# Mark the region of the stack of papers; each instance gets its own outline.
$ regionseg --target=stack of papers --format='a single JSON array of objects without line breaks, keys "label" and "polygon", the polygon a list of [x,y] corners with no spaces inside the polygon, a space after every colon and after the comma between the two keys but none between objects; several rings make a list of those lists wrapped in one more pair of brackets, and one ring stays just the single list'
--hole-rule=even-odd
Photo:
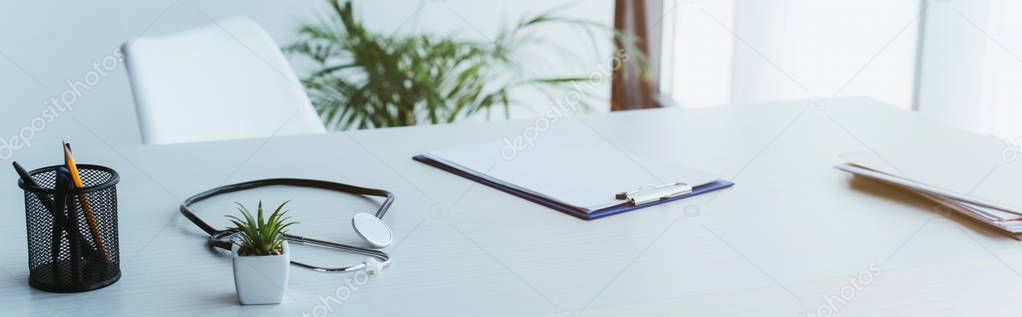
[{"label": "stack of papers", "polygon": [[958,212],[971,218],[995,227],[1000,230],[1010,234],[1017,239],[1022,235],[1022,215],[1011,212],[981,206],[948,198],[943,196],[919,192],[923,196],[940,203]]},{"label": "stack of papers", "polygon": [[[860,152],[841,155],[845,163],[837,165],[837,169],[904,188],[943,205],[953,211],[987,225],[1022,241],[1022,211],[1019,196],[1006,189],[1022,190],[1022,179],[1018,168],[1002,161],[1000,157],[990,155],[993,148],[983,145],[990,142],[971,140],[974,145],[967,151],[944,151],[937,153],[916,147],[908,146],[881,151],[886,158],[880,158],[876,152]],[[983,175],[984,167],[987,172]]]}]

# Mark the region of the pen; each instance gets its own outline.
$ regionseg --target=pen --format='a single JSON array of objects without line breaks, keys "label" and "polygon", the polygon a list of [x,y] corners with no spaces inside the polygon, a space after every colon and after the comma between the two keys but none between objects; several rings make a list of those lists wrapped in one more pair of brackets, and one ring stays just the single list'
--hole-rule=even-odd
[{"label": "pen", "polygon": [[[55,197],[54,206],[60,210],[67,208],[71,221],[67,222],[69,232],[78,230],[78,223],[73,206],[66,206],[68,201],[67,196],[68,192],[72,186],[69,172],[66,167],[59,167],[56,172]],[[69,247],[71,256],[70,265],[72,282],[77,285],[81,283],[81,261],[80,246],[78,237],[74,235],[68,235]]]},{"label": "pen", "polygon": [[34,187],[38,188],[39,186],[30,175],[20,164],[15,161],[12,164],[25,186],[29,191],[33,192],[42,205],[50,212],[53,218],[51,245],[51,260],[54,264],[59,260],[60,244],[62,229],[66,219],[63,216],[63,210],[58,211],[54,209],[54,204],[53,200],[40,192],[36,190],[30,190]]},{"label": "pen", "polygon": [[[67,222],[64,211],[56,208],[54,200],[40,191],[41,187],[31,176],[29,172],[16,162],[11,163],[27,189],[34,194],[46,210],[50,212],[53,218],[52,247],[52,261],[56,262],[59,257],[61,238],[62,232],[66,231],[68,235],[76,235],[81,240],[80,234],[76,231],[66,230]],[[96,256],[97,254],[95,249],[90,246],[87,250],[91,255]]]}]

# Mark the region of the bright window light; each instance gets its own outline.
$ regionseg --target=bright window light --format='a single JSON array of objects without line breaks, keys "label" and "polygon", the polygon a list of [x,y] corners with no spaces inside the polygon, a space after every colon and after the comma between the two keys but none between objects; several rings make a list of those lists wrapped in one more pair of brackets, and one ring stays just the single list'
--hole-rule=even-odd
[{"label": "bright window light", "polygon": [[732,103],[744,103],[799,99],[814,97],[868,96],[904,108],[911,108],[915,72],[916,50],[920,7],[917,1],[866,0],[853,2],[784,0],[770,1],[734,1],[666,0],[664,10],[676,9],[669,13],[673,23],[666,23],[670,37],[665,54],[670,62],[666,90],[677,103],[683,106],[702,106]]}]

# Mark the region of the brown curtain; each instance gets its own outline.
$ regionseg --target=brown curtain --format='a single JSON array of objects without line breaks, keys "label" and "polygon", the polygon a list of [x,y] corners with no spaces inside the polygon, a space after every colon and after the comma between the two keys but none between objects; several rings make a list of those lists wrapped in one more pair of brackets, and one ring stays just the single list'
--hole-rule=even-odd
[{"label": "brown curtain", "polygon": [[[639,48],[649,57],[649,69],[648,78],[639,77],[635,63],[628,63],[614,72],[612,84],[611,107],[612,111],[660,107],[657,100],[660,70],[659,66],[660,58],[662,5],[663,1],[655,0],[615,0],[615,28],[636,35],[639,40]],[[616,47],[621,48],[620,43],[615,43]]]}]

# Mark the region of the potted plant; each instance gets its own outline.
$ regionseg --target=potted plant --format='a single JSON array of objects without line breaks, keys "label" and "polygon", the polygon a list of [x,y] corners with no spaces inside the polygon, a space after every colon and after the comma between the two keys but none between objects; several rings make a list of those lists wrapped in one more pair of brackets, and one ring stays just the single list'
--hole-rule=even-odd
[{"label": "potted plant", "polygon": [[[639,77],[648,78],[648,59],[639,47],[637,36],[597,22],[564,16],[557,13],[562,7],[544,13],[524,17],[512,25],[503,28],[494,36],[483,41],[465,39],[455,35],[385,33],[370,29],[355,15],[351,0],[329,0],[332,13],[319,21],[300,25],[295,42],[285,50],[313,63],[311,73],[302,79],[314,107],[328,128],[345,130],[445,123],[472,116],[483,115],[489,118],[492,110],[501,111],[507,118],[517,89],[531,87],[545,94],[548,99],[553,100],[573,92],[581,96],[576,106],[583,111],[589,108],[590,103],[605,102],[591,90],[577,88],[592,84],[595,72],[585,71],[555,76],[541,76],[521,64],[518,57],[530,50],[541,50],[556,63],[565,63],[578,57],[562,54],[565,48],[543,37],[541,31],[550,26],[570,27],[577,30],[592,43],[598,56],[611,55],[615,70],[622,62],[633,63]],[[613,52],[599,52],[600,41],[613,42],[620,47]],[[622,70],[627,73],[632,68],[626,67]]]},{"label": "potted plant", "polygon": [[263,203],[259,201],[255,217],[244,205],[236,202],[239,211],[244,219],[232,215],[225,216],[236,226],[232,229],[237,232],[237,239],[232,248],[233,260],[233,269],[237,295],[241,304],[276,304],[281,302],[288,283],[290,256],[287,242],[284,239],[284,234],[289,226],[295,223],[287,221],[291,218],[285,216],[287,212],[284,208],[288,202],[281,203],[268,218],[264,217]]}]

